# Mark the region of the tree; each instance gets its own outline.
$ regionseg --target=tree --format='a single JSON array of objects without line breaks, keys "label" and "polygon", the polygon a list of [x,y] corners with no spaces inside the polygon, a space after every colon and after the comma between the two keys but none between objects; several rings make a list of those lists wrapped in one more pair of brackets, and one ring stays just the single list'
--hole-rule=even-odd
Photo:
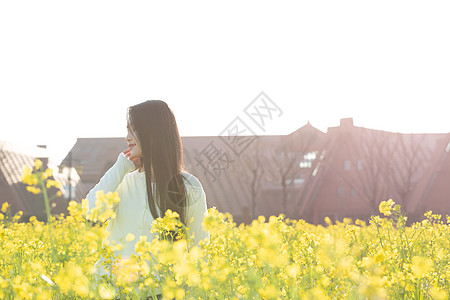
[{"label": "tree", "polygon": [[388,134],[382,131],[368,130],[361,128],[353,128],[352,130],[341,133],[338,141],[341,152],[344,156],[336,159],[336,162],[332,166],[334,170],[348,185],[356,195],[366,202],[370,210],[370,214],[376,214],[378,211],[378,204],[388,196],[389,185],[387,176],[391,159],[392,145],[388,140]]},{"label": "tree", "polygon": [[425,146],[425,135],[402,134],[398,133],[394,137],[392,152],[392,159],[389,165],[387,177],[390,184],[391,198],[395,198],[397,203],[401,205],[403,210],[406,211],[411,194],[416,184],[424,173],[431,155],[431,150]]},{"label": "tree", "polygon": [[278,144],[269,148],[267,161],[270,168],[271,172],[267,172],[267,180],[281,186],[281,197],[282,209],[285,215],[291,215],[296,210],[288,209],[288,201],[294,202],[295,194],[300,187],[295,185],[297,181],[302,182],[304,176],[312,167],[312,161],[316,159],[318,140],[318,135],[319,131],[315,130],[311,127],[306,127],[306,130],[301,131],[294,135],[282,136]]},{"label": "tree", "polygon": [[361,128],[356,127],[354,131],[344,133],[340,139],[341,146],[345,148],[346,160],[349,165],[356,166],[351,170],[347,170],[341,165],[334,165],[336,173],[340,175],[363,201],[369,205],[371,215],[378,213],[378,206],[380,202],[389,198],[394,198],[397,203],[401,204],[403,209],[406,209],[407,203],[415,184],[423,173],[425,166],[430,154],[424,144],[424,136],[399,134]]},{"label": "tree", "polygon": [[256,218],[256,206],[257,200],[261,193],[262,189],[262,180],[265,173],[264,163],[265,159],[263,152],[261,137],[257,136],[250,146],[244,150],[238,159],[238,163],[233,163],[233,168],[250,196],[250,211],[252,220]]}]

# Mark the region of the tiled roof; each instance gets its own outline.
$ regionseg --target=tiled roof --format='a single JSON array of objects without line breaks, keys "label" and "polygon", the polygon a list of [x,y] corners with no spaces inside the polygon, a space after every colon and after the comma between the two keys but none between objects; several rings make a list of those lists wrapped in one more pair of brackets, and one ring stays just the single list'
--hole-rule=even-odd
[{"label": "tiled roof", "polygon": [[[24,220],[33,215],[43,220],[45,215],[45,207],[42,194],[35,195],[26,190],[26,185],[21,182],[21,178],[24,166],[27,165],[32,169],[35,159],[39,158],[44,161],[48,161],[48,157],[46,149],[10,143],[5,141],[0,141],[0,185],[2,189],[0,196],[0,203],[8,202],[11,206],[11,212],[15,213],[19,210],[23,212]],[[56,213],[65,212],[67,205],[66,201],[62,198],[55,198],[53,202],[57,205],[52,209],[52,213]],[[64,176],[57,174],[54,169],[54,175],[52,178],[64,184]],[[49,191],[49,197],[55,195],[58,190],[52,187]]]},{"label": "tiled roof", "polygon": [[29,147],[25,145],[14,144],[4,141],[0,141],[0,147],[1,155],[0,159],[2,159],[1,163],[0,168],[4,173],[5,178],[8,184],[11,185],[15,183],[20,182],[20,179],[24,165],[28,165],[31,167],[35,157],[46,157],[45,149],[37,147]]}]

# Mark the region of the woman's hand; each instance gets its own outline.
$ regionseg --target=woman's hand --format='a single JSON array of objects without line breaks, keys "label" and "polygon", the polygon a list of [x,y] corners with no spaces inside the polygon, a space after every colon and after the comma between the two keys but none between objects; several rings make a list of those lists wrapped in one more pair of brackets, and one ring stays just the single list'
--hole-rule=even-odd
[{"label": "woman's hand", "polygon": [[141,158],[140,157],[132,158],[131,157],[131,151],[132,150],[128,149],[124,151],[123,150],[124,155],[134,163],[136,167],[136,169],[140,168],[142,164]]}]

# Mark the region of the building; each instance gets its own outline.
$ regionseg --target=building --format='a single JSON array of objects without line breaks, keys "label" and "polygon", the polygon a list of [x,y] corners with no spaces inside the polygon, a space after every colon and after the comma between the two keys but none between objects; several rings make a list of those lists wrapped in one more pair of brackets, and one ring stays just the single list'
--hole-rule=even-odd
[{"label": "building", "polygon": [[423,213],[428,210],[450,214],[450,202],[447,197],[450,191],[449,187],[442,183],[449,181],[450,164],[447,160],[447,154],[449,150],[450,134],[401,134],[353,126],[353,119],[342,119],[339,127],[328,128],[327,141],[322,149],[321,159],[316,162],[315,176],[310,176],[303,187],[307,191],[298,193],[296,201],[299,205],[299,215],[312,223],[322,223],[326,216],[333,220],[341,220],[345,217],[357,218],[365,220],[369,219],[371,215],[378,214],[378,207],[380,202],[392,198],[396,203],[401,205],[403,212],[407,213],[410,222],[423,219]]},{"label": "building", "polygon": [[[426,210],[450,214],[450,205],[446,195],[450,195],[450,185],[446,184],[450,179],[450,165],[449,150],[450,134],[400,134],[354,126],[353,119],[342,119],[339,127],[330,127],[326,133],[315,128],[309,123],[288,135],[242,136],[226,137],[220,136],[182,136],[183,156],[186,169],[201,180],[207,197],[208,207],[215,206],[219,211],[231,213],[236,223],[248,223],[259,215],[269,216],[282,214],[291,219],[302,219],[315,224],[323,223],[326,216],[334,220],[341,220],[345,217],[365,219],[378,212],[379,203],[390,198],[400,204],[411,220],[421,219]],[[124,138],[79,138],[71,151],[73,165],[80,170],[80,177],[87,190],[93,187],[116,160],[119,153],[128,148]],[[61,165],[69,165],[69,154]]]},{"label": "building", "polygon": [[66,168],[74,168],[83,186],[82,188],[75,188],[74,194],[76,194],[75,198],[79,200],[83,199],[87,194],[90,189],[92,189],[103,175],[115,162],[120,152],[124,151],[128,146],[124,138],[78,138],[75,144],[59,166],[60,172],[61,172]]},{"label": "building", "polygon": [[[46,220],[46,215],[44,199],[42,194],[33,194],[26,190],[26,185],[20,181],[23,173],[23,169],[26,165],[33,169],[35,159],[39,158],[43,163],[43,169],[52,168],[45,146],[28,146],[15,144],[4,141],[0,141],[0,205],[8,201],[10,207],[10,213],[13,215],[20,211],[23,213],[21,220],[26,222],[31,216],[35,216],[40,220]],[[51,210],[52,214],[67,213],[67,200],[62,197],[56,197],[58,189],[53,187],[48,190],[49,198],[55,197],[51,203]],[[67,182],[65,175],[54,172],[53,176],[49,178],[55,180],[64,186]],[[64,193],[64,187],[59,190]]]}]

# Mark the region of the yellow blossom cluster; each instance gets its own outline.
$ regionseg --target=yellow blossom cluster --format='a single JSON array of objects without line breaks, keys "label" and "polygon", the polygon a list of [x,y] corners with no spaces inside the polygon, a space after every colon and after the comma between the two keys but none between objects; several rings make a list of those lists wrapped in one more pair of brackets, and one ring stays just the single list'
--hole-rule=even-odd
[{"label": "yellow blossom cluster", "polygon": [[[36,194],[40,193],[42,191],[38,188],[35,187],[40,184],[41,180],[46,182],[46,188],[48,189],[52,187],[60,188],[61,184],[55,180],[49,179],[53,174],[53,170],[49,168],[45,170],[42,170],[42,163],[39,159],[35,159],[35,168],[34,173],[28,165],[24,166],[21,178],[21,181],[27,185],[28,185],[27,190]],[[60,194],[57,196],[61,196]]]},{"label": "yellow blossom cluster", "polygon": [[178,213],[169,209],[167,209],[164,216],[156,219],[153,223],[151,231],[153,233],[157,233],[158,239],[163,240],[179,240],[185,238],[187,233],[188,228],[184,226],[179,217]]},{"label": "yellow blossom cluster", "polygon": [[391,210],[392,212],[393,205],[396,203],[391,199],[387,200],[389,201],[382,201],[379,206],[379,211],[386,216],[390,216],[392,214]]},{"label": "yellow blossom cluster", "polygon": [[[49,178],[53,175],[53,170],[49,168],[45,170],[42,169],[43,164],[41,160],[36,159],[34,163],[34,171],[27,165],[24,166],[21,178],[22,182],[27,185],[26,188],[27,191],[34,194],[38,194],[42,193],[43,195],[47,217],[47,221],[49,221],[51,217],[51,213],[50,202],[56,197],[61,197],[62,193],[60,190],[61,184],[55,180]],[[50,187],[54,187],[59,190],[51,197],[48,196],[47,191]],[[56,203],[52,203],[52,206],[56,205]]]},{"label": "yellow blossom cluster", "polygon": [[81,208],[82,212],[88,220],[95,222],[99,221],[105,223],[109,219],[115,219],[116,215],[114,210],[116,206],[120,201],[118,192],[108,192],[106,195],[102,190],[97,192],[96,191],[96,196],[95,207],[89,209],[89,203],[87,199],[83,199]]}]

